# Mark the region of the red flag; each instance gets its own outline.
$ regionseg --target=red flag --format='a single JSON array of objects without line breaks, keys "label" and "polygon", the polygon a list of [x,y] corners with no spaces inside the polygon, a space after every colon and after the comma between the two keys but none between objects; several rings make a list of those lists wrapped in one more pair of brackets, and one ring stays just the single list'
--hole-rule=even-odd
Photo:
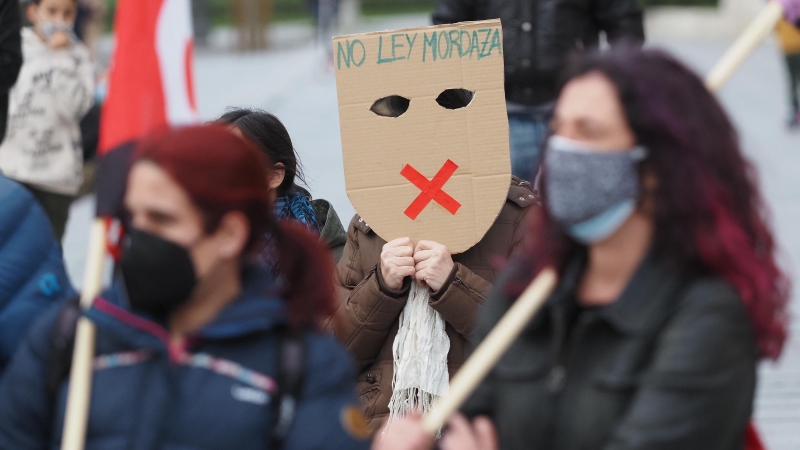
[{"label": "red flag", "polygon": [[158,127],[193,123],[198,121],[192,76],[193,40],[190,0],[118,0],[115,22],[116,45],[110,71],[108,94],[102,110],[99,151],[101,155],[121,144],[141,136]]}]

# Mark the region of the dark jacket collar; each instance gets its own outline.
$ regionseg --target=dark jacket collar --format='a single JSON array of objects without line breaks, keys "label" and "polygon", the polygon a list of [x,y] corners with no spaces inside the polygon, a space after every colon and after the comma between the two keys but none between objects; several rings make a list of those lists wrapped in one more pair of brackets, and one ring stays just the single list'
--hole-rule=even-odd
[{"label": "dark jacket collar", "polygon": [[[658,327],[682,286],[686,284],[685,278],[674,264],[661,255],[657,250],[651,249],[638,267],[630,281],[618,299],[612,304],[599,308],[596,313],[600,319],[606,322],[619,332],[625,334],[639,334]],[[574,302],[576,291],[587,262],[587,254],[585,249],[581,249],[569,261],[564,270],[559,287],[548,302],[551,307],[563,309],[575,307]]]},{"label": "dark jacket collar", "polygon": [[[258,332],[268,331],[285,324],[287,320],[284,300],[279,297],[279,283],[266,271],[259,268],[250,268],[244,274],[243,290],[236,299],[227,306],[208,324],[190,336],[188,340],[205,339],[223,339],[239,337]],[[91,308],[85,313],[99,328],[112,334],[135,346],[150,348],[165,346],[170,347],[170,335],[163,325],[154,321],[150,317],[130,310],[123,285],[119,279],[111,287],[95,300]]]}]

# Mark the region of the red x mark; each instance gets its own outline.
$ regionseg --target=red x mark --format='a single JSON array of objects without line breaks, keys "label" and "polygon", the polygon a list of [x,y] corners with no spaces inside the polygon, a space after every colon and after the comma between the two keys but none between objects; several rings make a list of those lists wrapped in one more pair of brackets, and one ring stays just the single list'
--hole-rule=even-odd
[{"label": "red x mark", "polygon": [[437,202],[453,215],[455,215],[461,204],[441,189],[458,167],[455,163],[448,159],[432,180],[429,180],[410,165],[405,165],[400,173],[422,191],[408,207],[405,211],[406,215],[414,221],[424,208],[433,200]]}]

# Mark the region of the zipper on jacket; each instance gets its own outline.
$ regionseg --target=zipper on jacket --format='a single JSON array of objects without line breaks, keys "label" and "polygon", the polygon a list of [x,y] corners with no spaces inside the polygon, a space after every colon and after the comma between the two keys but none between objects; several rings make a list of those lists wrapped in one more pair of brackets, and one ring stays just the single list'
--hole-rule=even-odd
[{"label": "zipper on jacket", "polygon": [[563,351],[567,337],[564,331],[563,317],[559,324],[561,331],[559,339],[559,353],[557,353],[556,364],[550,372],[547,384],[549,391],[555,394],[560,393],[564,388],[568,374],[567,368],[569,362],[576,351],[578,346],[590,324],[594,321],[594,313],[584,311],[579,314],[575,324],[574,331],[570,333],[568,347],[567,351]]}]

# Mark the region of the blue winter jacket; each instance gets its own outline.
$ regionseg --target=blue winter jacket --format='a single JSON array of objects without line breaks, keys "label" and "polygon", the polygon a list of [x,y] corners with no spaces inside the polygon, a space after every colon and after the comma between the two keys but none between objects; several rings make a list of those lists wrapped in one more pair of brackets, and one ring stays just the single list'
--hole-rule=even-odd
[{"label": "blue winter jacket", "polygon": [[30,192],[14,181],[0,175],[0,374],[2,372],[35,318],[59,300],[76,295],[65,272],[61,247],[43,210]]},{"label": "blue winter jacket", "polygon": [[[170,343],[168,332],[160,325],[122,306],[126,301],[119,285],[97,299],[86,314],[98,327],[86,450],[156,449],[173,450],[214,449],[267,450],[273,422],[272,396],[276,387],[278,326],[285,323],[284,301],[269,293],[275,283],[260,274],[246,277],[244,292],[209,324],[187,338],[184,345]],[[360,433],[358,406],[354,393],[356,375],[349,355],[331,336],[311,331],[306,337],[307,357],[305,380],[291,431],[284,445],[284,449],[366,449],[369,443],[356,438]],[[68,380],[63,382],[55,399],[49,398],[46,385],[53,330],[61,308],[57,307],[35,324],[0,383],[0,449],[19,450],[57,448],[61,438]]]}]

